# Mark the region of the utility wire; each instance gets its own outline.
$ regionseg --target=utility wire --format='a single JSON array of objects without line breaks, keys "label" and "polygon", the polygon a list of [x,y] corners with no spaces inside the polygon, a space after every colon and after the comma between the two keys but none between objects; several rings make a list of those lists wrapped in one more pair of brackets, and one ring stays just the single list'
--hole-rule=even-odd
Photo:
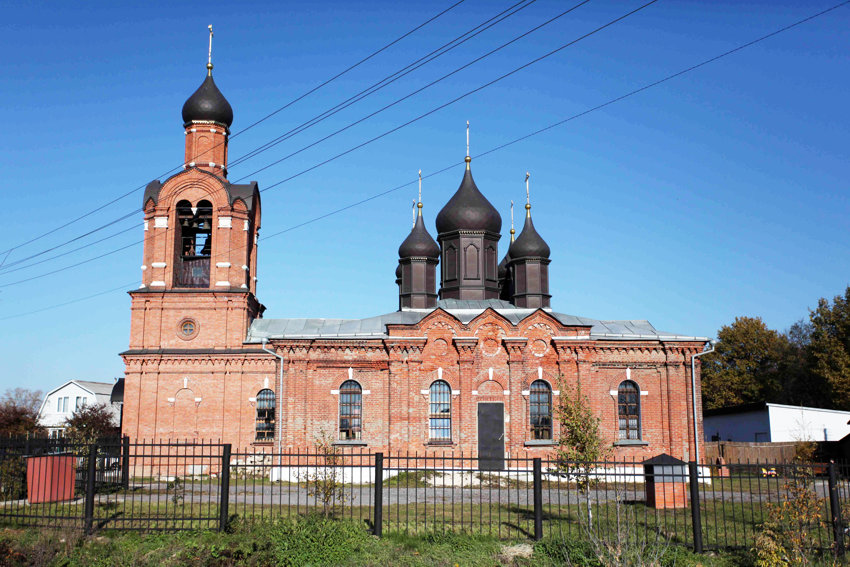
[{"label": "utility wire", "polygon": [[[584,0],[538,25],[465,64],[379,109],[291,153],[256,170],[237,180],[242,181],[307,150],[389,109],[454,75],[490,56],[533,33],[591,1]],[[483,86],[431,111],[432,113],[490,85],[526,67],[555,53],[560,50],[589,36],[644,8],[659,0],[651,0],[649,3],[594,31],[560,48],[545,55],[539,59],[516,69]],[[427,113],[396,129],[412,123],[431,114]],[[391,130],[383,135],[391,133],[395,131]],[[379,139],[382,135],[369,142]]]},{"label": "utility wire", "polygon": [[[748,42],[710,58],[676,72],[656,81],[647,84],[600,104],[500,145],[476,155],[473,159],[478,159],[577,119],[679,77],[792,29],[849,4],[850,0],[845,1]],[[375,194],[363,199],[279,231],[265,236],[258,241],[264,241],[337,214],[396,191],[416,184],[419,179],[416,179]],[[422,177],[424,179],[444,173],[451,169],[463,164],[463,162],[457,162]],[[52,307],[12,316],[16,317],[36,313]],[[226,253],[239,249],[245,247],[231,248]],[[111,292],[116,290],[108,290],[100,294]]]},{"label": "utility wire", "polygon": [[[339,78],[417,31],[466,1],[459,0],[450,6],[379,49],[320,84],[232,135],[230,139],[234,138],[239,135],[263,122]],[[0,252],[8,257],[12,251],[42,239],[94,214],[138,191],[145,187],[145,183],[126,192],[102,205],[39,235]],[[182,163],[155,177],[159,178],[167,176],[172,172],[183,167]]]},{"label": "utility wire", "polygon": [[264,144],[229,162],[228,169],[235,167],[264,151],[318,123],[378,91],[445,54],[536,2],[537,0],[522,0],[499,13],[404,67],[387,76],[331,108]]},{"label": "utility wire", "polygon": [[[641,6],[626,13],[563,45],[512,70],[481,86],[471,90],[459,96],[396,127],[321,162],[273,184],[261,190],[267,191],[337,159],[418,121],[464,98],[514,74],[519,71],[545,59],[621,21],[653,4],[659,0],[651,0]],[[143,239],[120,248],[70,265],[37,275],[11,282],[0,284],[0,288],[18,285],[37,279],[65,271],[110,255],[145,241]],[[232,248],[215,256],[218,257],[231,254]],[[571,11],[590,0],[585,0],[566,11]]]},{"label": "utility wire", "polygon": [[[537,0],[523,0],[513,5],[403,68],[388,76],[332,108],[291,130],[282,136],[246,154],[243,158],[247,159],[314,125],[366,97],[442,55],[534,3]],[[296,152],[276,162],[278,163],[319,143],[415,95],[473,64],[489,56],[549,24],[591,0],[585,0],[578,4],[479,57],[463,66],[371,114]],[[36,257],[103,229],[118,221],[112,221],[69,241],[16,261],[15,264]],[[271,164],[237,180],[241,181],[275,164]],[[134,215],[141,209],[135,209],[119,219],[119,221]],[[13,271],[0,268],[0,275]],[[101,241],[97,241],[74,250],[80,250]],[[42,262],[36,262],[29,265],[36,265]],[[235,167],[231,164],[228,169]]]},{"label": "utility wire", "polygon": [[[395,81],[441,56],[532,4],[537,0],[522,0],[450,41],[410,64],[361,91],[355,95],[318,115],[281,136],[254,149],[229,164],[228,169],[238,166],[241,160],[249,159],[281,141],[301,132],[374,93]],[[110,226],[117,221],[112,221],[96,228],[84,234],[59,244],[53,247],[18,260],[15,264],[31,259],[66,245]],[[271,116],[271,114],[233,135],[232,138]],[[142,208],[137,208],[120,218],[122,220],[136,214]],[[5,261],[0,263],[0,274],[7,272],[3,267]],[[96,243],[95,242],[88,245],[80,247],[74,250],[80,250]],[[174,168],[162,175],[166,175],[178,168]],[[11,253],[12,249],[8,250],[6,257]],[[445,11],[430,20],[442,15]],[[236,181],[242,181],[246,176]],[[37,262],[30,265],[35,265],[42,262]],[[299,98],[304,98],[308,93]],[[282,110],[285,106],[275,112]]]},{"label": "utility wire", "polygon": [[68,301],[61,303],[48,306],[39,309],[17,314],[0,317],[0,321],[31,315],[65,306],[83,301],[114,292],[125,290],[129,287],[134,286],[141,282],[137,279],[136,281],[127,283],[120,286]]}]

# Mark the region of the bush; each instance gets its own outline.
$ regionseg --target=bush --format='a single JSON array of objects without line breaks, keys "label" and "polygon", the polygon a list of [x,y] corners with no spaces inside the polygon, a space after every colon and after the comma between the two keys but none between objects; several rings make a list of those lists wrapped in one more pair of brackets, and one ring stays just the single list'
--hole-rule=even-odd
[{"label": "bush", "polygon": [[281,521],[273,525],[269,531],[274,543],[273,555],[277,565],[286,566],[317,565],[335,565],[344,563],[360,550],[369,542],[370,538],[364,527],[352,522],[334,520],[322,515],[311,515],[295,521]]}]

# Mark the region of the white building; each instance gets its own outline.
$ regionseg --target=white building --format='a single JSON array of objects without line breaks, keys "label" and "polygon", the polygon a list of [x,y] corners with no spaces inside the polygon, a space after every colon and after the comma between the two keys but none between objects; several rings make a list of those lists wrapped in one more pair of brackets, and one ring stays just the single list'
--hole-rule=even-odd
[{"label": "white building", "polygon": [[105,404],[112,410],[114,426],[119,426],[120,414],[120,405],[111,403],[111,395],[114,383],[97,382],[78,380],[72,380],[47,393],[39,411],[38,418],[39,424],[46,428],[51,437],[61,436],[65,428],[65,423],[75,410],[86,405],[101,403]]},{"label": "white building", "polygon": [[718,440],[723,441],[765,442],[825,441],[837,441],[850,434],[850,412],[761,402],[739,406],[705,411],[703,415],[703,428],[706,441]]}]

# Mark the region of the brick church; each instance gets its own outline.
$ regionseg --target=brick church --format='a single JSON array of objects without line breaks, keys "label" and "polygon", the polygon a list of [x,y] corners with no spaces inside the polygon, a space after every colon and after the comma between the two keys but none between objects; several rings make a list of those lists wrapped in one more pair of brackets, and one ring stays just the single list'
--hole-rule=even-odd
[{"label": "brick church", "polygon": [[386,298],[398,310],[364,319],[266,319],[257,296],[257,241],[262,209],[257,183],[231,184],[227,178],[229,128],[233,120],[233,109],[213,82],[211,63],[205,80],[184,105],[185,165],[180,174],[148,184],[143,199],[145,235],[141,287],[132,291],[130,346],[122,355],[125,364],[123,433],[133,439],[213,439],[244,449],[271,452],[311,449],[317,436],[332,436],[338,444],[370,451],[436,453],[456,451],[490,460],[496,469],[505,457],[542,457],[552,451],[561,433],[557,410],[562,391],[577,386],[588,399],[617,458],[642,459],[664,452],[685,459],[693,456],[701,422],[699,378],[691,376],[691,356],[702,351],[705,339],[659,332],[646,320],[603,321],[561,313],[550,308],[549,277],[550,249],[533,224],[530,203],[518,237],[513,230],[500,261],[501,217],[474,182],[469,156],[457,191],[436,216],[436,241],[426,229],[421,201],[415,224],[398,249],[398,298]]}]

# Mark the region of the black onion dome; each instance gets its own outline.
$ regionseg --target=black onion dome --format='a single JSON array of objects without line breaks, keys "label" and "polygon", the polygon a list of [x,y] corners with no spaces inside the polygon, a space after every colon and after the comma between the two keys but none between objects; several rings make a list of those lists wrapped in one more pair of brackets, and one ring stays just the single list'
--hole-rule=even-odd
[{"label": "black onion dome", "polygon": [[550,254],[550,248],[535,229],[530,215],[526,216],[525,224],[521,233],[509,247],[508,253],[512,259],[527,257],[549,258]]},{"label": "black onion dome", "polygon": [[460,187],[439,213],[436,218],[436,227],[439,234],[446,233],[458,230],[470,230],[479,231],[484,230],[495,233],[499,233],[501,229],[501,218],[498,212],[479,190],[472,177],[471,171],[467,169],[464,174]]},{"label": "black onion dome", "polygon": [[210,121],[222,123],[229,127],[233,121],[233,111],[229,103],[216,86],[210,73],[199,88],[191,95],[182,108],[183,123],[188,124],[194,121]]},{"label": "black onion dome", "polygon": [[402,276],[402,267],[400,263],[397,267],[395,272],[396,280],[400,280]]},{"label": "black onion dome", "polygon": [[425,227],[422,215],[419,213],[415,224],[410,233],[400,246],[398,252],[400,258],[423,257],[437,259],[440,257],[440,247],[430,235]]}]

